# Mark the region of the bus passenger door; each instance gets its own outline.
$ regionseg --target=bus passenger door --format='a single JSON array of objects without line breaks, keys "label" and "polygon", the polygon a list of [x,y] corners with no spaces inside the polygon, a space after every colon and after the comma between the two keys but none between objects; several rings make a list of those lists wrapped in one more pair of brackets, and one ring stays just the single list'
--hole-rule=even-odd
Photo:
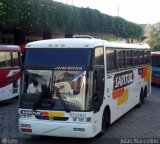
[{"label": "bus passenger door", "polygon": [[100,106],[101,106],[103,102],[104,92],[104,68],[95,68],[94,74],[94,78],[93,82],[94,84],[93,88],[94,86],[93,99],[93,105],[94,111],[95,113],[99,111],[100,110]]},{"label": "bus passenger door", "polygon": [[104,94],[104,54],[103,47],[97,47],[96,49],[95,47],[95,52],[94,65],[94,69],[93,84],[94,84],[93,89],[93,108],[95,113],[99,111],[100,110],[100,106],[102,105]]},{"label": "bus passenger door", "polygon": [[12,55],[12,92],[13,96],[18,96],[19,95],[20,85],[20,70],[21,72],[20,67],[20,53],[17,51],[14,52],[13,50]]}]

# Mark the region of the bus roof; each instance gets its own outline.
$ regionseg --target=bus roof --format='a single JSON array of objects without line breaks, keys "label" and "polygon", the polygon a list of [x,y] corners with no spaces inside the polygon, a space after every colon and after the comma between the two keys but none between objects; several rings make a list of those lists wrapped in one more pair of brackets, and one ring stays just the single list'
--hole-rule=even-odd
[{"label": "bus roof", "polygon": [[144,49],[148,49],[150,48],[148,44],[132,44],[124,43],[114,42],[110,42],[105,40],[97,39],[80,38],[63,38],[61,39],[57,39],[43,40],[32,42],[27,44],[26,47],[27,48],[94,48],[100,46],[104,46],[110,48],[131,48]]},{"label": "bus roof", "polygon": [[152,55],[160,55],[160,51],[154,51],[156,52],[151,52]]},{"label": "bus roof", "polygon": [[0,51],[10,51],[11,50],[16,51],[20,51],[20,50],[19,46],[15,45],[0,45]]}]

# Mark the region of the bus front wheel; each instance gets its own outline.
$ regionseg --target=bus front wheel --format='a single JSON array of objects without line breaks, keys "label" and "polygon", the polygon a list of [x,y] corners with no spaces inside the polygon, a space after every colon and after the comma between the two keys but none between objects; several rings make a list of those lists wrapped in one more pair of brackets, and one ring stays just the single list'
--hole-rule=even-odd
[{"label": "bus front wheel", "polygon": [[110,127],[109,126],[110,120],[110,116],[108,108],[105,108],[107,109],[103,112],[102,121],[102,128],[99,134],[97,135],[99,136],[103,136],[105,132],[106,128]]},{"label": "bus front wheel", "polygon": [[106,112],[104,112],[102,118],[102,128],[99,134],[97,135],[99,136],[103,136],[105,132],[106,126]]}]

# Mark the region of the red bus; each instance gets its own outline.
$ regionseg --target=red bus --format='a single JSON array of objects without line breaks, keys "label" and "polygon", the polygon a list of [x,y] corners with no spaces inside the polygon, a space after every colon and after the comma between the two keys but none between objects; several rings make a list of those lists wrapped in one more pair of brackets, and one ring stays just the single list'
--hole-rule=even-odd
[{"label": "red bus", "polygon": [[160,85],[160,51],[156,51],[158,52],[154,52],[150,53],[152,54],[152,84],[155,84]]},{"label": "red bus", "polygon": [[20,50],[19,46],[11,45],[0,45],[0,101],[1,101],[5,100],[10,99],[19,95],[20,79],[20,71],[21,59]]}]

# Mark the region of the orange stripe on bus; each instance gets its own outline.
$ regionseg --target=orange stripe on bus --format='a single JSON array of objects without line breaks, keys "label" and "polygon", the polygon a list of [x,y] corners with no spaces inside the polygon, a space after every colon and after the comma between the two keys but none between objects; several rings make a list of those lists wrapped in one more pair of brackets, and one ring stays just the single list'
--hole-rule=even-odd
[{"label": "orange stripe on bus", "polygon": [[113,96],[112,94],[113,99],[116,99],[122,96],[124,92],[124,88],[119,88],[121,89],[115,90],[113,92]]},{"label": "orange stripe on bus", "polygon": [[141,75],[141,78],[145,78],[147,74],[147,67],[143,68],[143,71]]},{"label": "orange stripe on bus", "polygon": [[48,116],[49,114],[49,112],[42,112],[42,116]]},{"label": "orange stripe on bus", "polygon": [[149,80],[151,75],[151,66],[148,66],[147,68],[147,72],[145,77],[144,80],[145,82]]}]

